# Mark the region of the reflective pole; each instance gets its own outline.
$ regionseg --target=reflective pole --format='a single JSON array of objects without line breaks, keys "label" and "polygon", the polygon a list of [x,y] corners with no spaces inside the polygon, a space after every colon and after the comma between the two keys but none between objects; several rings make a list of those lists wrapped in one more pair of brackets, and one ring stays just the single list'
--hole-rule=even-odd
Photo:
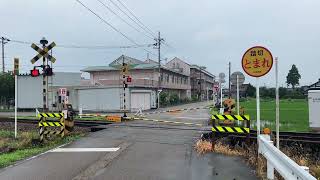
[{"label": "reflective pole", "polygon": [[279,150],[279,92],[278,77],[278,57],[275,58],[276,78],[276,145]]},{"label": "reflective pole", "polygon": [[239,116],[239,77],[237,74],[237,113]]},{"label": "reflective pole", "polygon": [[257,134],[259,137],[260,133],[260,102],[259,87],[259,78],[256,78],[256,96],[257,112]]},{"label": "reflective pole", "polygon": [[18,98],[17,95],[17,76],[15,73],[15,138],[17,138],[17,101],[18,103],[17,98]]}]

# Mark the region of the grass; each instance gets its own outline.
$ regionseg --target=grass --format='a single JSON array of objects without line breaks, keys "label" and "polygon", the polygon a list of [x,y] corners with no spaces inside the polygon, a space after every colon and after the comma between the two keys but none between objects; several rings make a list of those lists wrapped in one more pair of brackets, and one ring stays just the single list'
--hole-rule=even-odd
[{"label": "grass", "polygon": [[[257,176],[263,179],[266,179],[266,164],[267,166],[266,160],[263,156],[257,157],[257,146],[252,145],[246,149],[238,147],[232,147],[220,141],[217,141],[213,151],[211,142],[204,140],[198,140],[194,147],[196,151],[200,154],[210,153],[213,152],[223,154],[229,156],[240,156],[244,158],[249,165],[255,168]],[[306,166],[310,168],[310,173],[318,179],[320,179],[320,161],[310,158],[308,154],[303,154],[303,150],[299,147],[284,147],[280,150],[294,161],[301,166]],[[281,179],[279,174],[276,172],[276,179]],[[259,167],[258,165],[257,161],[259,163]]]},{"label": "grass", "polygon": [[[280,100],[280,119],[279,117],[280,125],[280,131],[287,131],[306,132],[310,131],[309,128],[309,123],[308,104],[307,100],[301,99],[295,99],[291,100]],[[260,109],[261,118],[260,116],[261,122],[261,127],[268,127],[275,131],[275,100],[261,100],[260,103],[261,111]],[[256,121],[256,103],[255,99],[251,99],[243,102],[240,102],[240,106],[245,107],[245,114],[251,115],[252,123],[251,123],[255,129]]]},{"label": "grass", "polygon": [[[308,101],[304,99],[281,99],[280,102],[280,131],[306,132],[310,131],[309,126],[308,102]],[[267,127],[272,129],[274,132],[275,128],[275,100],[265,99],[261,99],[260,104],[260,110],[261,128]],[[251,125],[252,129],[256,129],[256,99],[248,99],[248,100],[240,102],[240,106],[245,108],[245,114],[250,115]],[[218,110],[211,109],[210,112],[212,114],[218,113]]]},{"label": "grass", "polygon": [[79,138],[85,134],[75,134],[68,136],[64,138],[57,137],[50,141],[47,141],[43,144],[33,143],[32,139],[36,139],[40,137],[39,136],[36,131],[27,131],[23,132],[18,135],[17,139],[14,138],[14,131],[8,131],[0,130],[0,148],[1,152],[0,157],[0,168],[8,166],[18,161],[35,155],[46,151],[55,147],[72,141]]}]

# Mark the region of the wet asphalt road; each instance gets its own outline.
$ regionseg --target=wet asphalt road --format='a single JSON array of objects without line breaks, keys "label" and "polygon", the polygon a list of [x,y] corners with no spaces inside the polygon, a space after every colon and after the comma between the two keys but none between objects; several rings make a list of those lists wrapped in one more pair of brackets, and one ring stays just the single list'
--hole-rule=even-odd
[{"label": "wet asphalt road", "polygon": [[[102,147],[104,148],[121,147],[117,152],[49,152],[29,160],[21,162],[14,166],[0,170],[0,179],[13,180],[60,179],[58,180],[81,179],[93,179],[102,180],[106,179],[123,180],[140,180],[159,179],[167,180],[218,179],[224,180],[243,179],[257,179],[250,168],[246,164],[243,160],[237,157],[229,157],[213,153],[202,155],[198,155],[194,150],[195,141],[199,139],[201,132],[190,127],[179,125],[169,125],[165,123],[138,121],[134,121],[108,126],[107,129],[88,135],[88,136],[66,146],[65,148],[75,147],[95,148]],[[193,111],[176,113],[168,113],[148,116],[149,118],[170,120],[171,121],[175,120],[205,124],[207,123],[208,115],[208,110]],[[199,103],[184,106],[202,106],[207,103]]]}]

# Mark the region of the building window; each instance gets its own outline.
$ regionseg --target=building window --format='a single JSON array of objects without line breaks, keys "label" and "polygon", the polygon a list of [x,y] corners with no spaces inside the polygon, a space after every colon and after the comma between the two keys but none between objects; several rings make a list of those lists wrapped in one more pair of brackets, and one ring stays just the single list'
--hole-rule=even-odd
[{"label": "building window", "polygon": [[168,84],[169,82],[169,75],[167,75],[167,80],[166,78]]},{"label": "building window", "polygon": [[174,75],[172,75],[172,83],[174,83]]}]

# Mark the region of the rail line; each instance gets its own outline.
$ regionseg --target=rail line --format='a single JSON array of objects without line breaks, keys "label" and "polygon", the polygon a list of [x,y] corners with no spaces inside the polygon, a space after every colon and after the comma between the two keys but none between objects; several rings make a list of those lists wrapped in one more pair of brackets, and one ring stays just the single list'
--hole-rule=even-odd
[{"label": "rail line", "polygon": [[[114,124],[111,122],[96,120],[95,121],[91,120],[74,120],[75,126],[84,127],[98,127],[100,126],[113,124],[115,126],[122,126],[148,128],[164,128],[182,130],[193,130],[200,131],[206,134],[211,133],[211,129],[208,125],[208,128],[200,128],[196,126],[194,128],[188,129],[182,128],[178,128],[179,124],[175,125],[174,128],[168,127],[161,127],[146,125],[136,124],[138,125],[130,124]],[[320,144],[320,133],[304,132],[280,132],[280,140],[286,142],[298,142],[316,144]],[[228,137],[240,140],[244,139],[248,137],[244,134],[228,133],[214,133],[219,137]],[[20,123],[27,123],[36,124],[40,122],[38,120],[26,119],[18,119],[19,124]],[[255,130],[251,130],[249,138],[252,140],[256,139],[257,135],[257,133]],[[5,118],[1,117],[0,122],[14,122],[14,119],[10,118]],[[273,135],[276,132],[272,132]],[[48,120],[49,122],[52,120]]]}]

